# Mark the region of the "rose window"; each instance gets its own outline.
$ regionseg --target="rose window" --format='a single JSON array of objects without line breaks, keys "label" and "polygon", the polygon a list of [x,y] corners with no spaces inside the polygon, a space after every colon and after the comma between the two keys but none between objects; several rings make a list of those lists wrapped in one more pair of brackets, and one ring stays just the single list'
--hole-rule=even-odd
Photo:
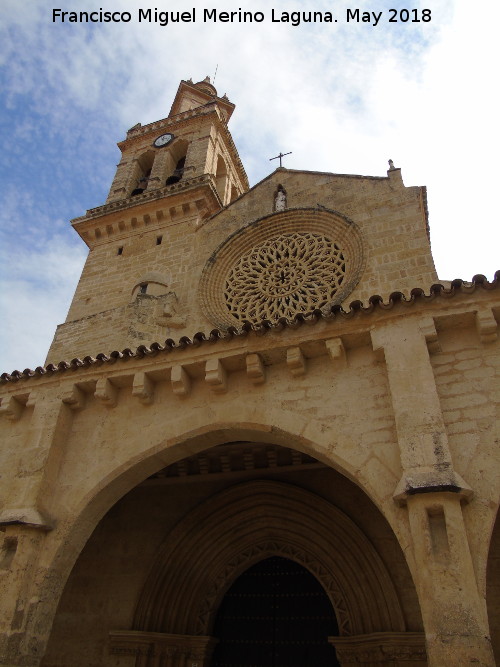
[{"label": "rose window", "polygon": [[324,235],[316,233],[297,233],[282,234],[267,240],[243,254],[229,271],[225,282],[224,295],[226,305],[231,315],[240,322],[268,320],[275,321],[282,317],[291,318],[298,313],[308,313],[315,309],[320,309],[332,303],[345,278],[346,272],[346,260],[339,246]]}]

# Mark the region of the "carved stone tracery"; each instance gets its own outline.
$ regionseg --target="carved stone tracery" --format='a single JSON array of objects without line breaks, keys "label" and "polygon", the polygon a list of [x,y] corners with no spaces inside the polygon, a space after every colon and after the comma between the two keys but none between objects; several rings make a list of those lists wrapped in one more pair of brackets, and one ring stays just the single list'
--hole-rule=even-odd
[{"label": "carved stone tracery", "polygon": [[248,322],[259,323],[263,320],[277,321],[281,317],[291,319],[298,314],[308,314],[317,309],[328,310],[331,306],[342,303],[357,285],[365,266],[366,260],[361,232],[355,223],[337,212],[321,208],[287,208],[251,222],[231,234],[208,258],[200,280],[199,291],[200,305],[206,317],[220,329]]},{"label": "carved stone tracery", "polygon": [[231,269],[227,278],[224,293],[228,311],[239,321],[260,321],[266,319],[275,321],[282,317],[291,318],[299,312],[305,313],[325,307],[333,301],[344,280],[346,273],[346,260],[339,246],[329,238],[322,234],[302,232],[282,235],[259,244],[243,255]]}]

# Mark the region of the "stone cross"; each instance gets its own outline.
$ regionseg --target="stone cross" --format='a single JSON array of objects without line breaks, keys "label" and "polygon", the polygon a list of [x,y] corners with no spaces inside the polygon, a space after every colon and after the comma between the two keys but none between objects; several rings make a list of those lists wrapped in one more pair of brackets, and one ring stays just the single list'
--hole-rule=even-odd
[{"label": "stone cross", "polygon": [[289,152],[284,154],[281,152],[280,151],[279,155],[269,159],[271,160],[278,159],[280,160],[280,169],[282,166],[282,157],[283,157],[292,153],[293,152]]}]

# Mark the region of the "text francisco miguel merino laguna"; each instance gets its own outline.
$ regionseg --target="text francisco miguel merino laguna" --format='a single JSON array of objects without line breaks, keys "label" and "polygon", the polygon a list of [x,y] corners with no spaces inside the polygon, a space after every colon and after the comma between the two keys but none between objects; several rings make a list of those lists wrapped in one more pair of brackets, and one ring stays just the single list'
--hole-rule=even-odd
[{"label": "text francisco miguel merino laguna", "polygon": [[[194,23],[198,20],[205,23],[209,22],[232,23],[261,23],[268,20],[274,23],[288,23],[294,26],[298,26],[302,23],[337,23],[338,19],[333,16],[332,12],[324,11],[297,11],[289,12],[272,9],[266,14],[261,11],[252,12],[239,9],[235,11],[223,11],[205,8],[197,13],[196,7],[188,11],[160,11],[156,9],[138,9],[135,15],[127,11],[106,11],[102,9],[95,11],[67,11],[60,9],[52,9],[52,22],[67,23],[128,23],[132,21],[154,23],[165,26],[171,23]],[[395,10],[388,10],[387,21],[392,22],[429,22],[431,18],[431,9],[413,9]],[[347,9],[345,15],[340,19],[349,22],[368,23],[374,26],[378,24],[384,12],[364,11],[357,9]]]}]

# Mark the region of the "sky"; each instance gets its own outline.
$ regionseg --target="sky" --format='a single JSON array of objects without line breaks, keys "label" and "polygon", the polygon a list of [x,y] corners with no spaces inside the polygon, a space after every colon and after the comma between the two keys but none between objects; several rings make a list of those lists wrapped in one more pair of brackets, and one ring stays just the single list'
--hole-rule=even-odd
[{"label": "sky", "polygon": [[[287,168],[384,177],[391,158],[408,186],[427,185],[432,247],[438,275],[443,280],[458,278],[469,280],[478,272],[492,279],[499,262],[499,120],[500,2],[492,0],[474,4],[468,0],[346,0],[240,0],[170,0],[38,0],[0,0],[0,130],[2,150],[0,208],[0,373],[43,365],[57,324],[64,322],[88,249],[71,227],[70,220],[105,201],[120,155],[116,143],[125,138],[126,130],[140,121],[143,125],[167,116],[180,81],[191,78],[196,82],[210,75],[220,95],[226,94],[237,105],[229,127],[252,186],[278,166],[269,159],[280,152],[293,152],[283,160]],[[53,19],[53,10],[88,12],[101,10],[130,14],[130,22],[75,23]],[[204,10],[263,12],[263,21],[204,22]],[[162,24],[138,20],[139,9],[174,13],[195,11],[195,21]],[[305,22],[309,12],[331,13],[336,22]],[[367,21],[347,21],[348,10],[358,10]],[[300,24],[271,19],[278,19],[299,11]]]}]

